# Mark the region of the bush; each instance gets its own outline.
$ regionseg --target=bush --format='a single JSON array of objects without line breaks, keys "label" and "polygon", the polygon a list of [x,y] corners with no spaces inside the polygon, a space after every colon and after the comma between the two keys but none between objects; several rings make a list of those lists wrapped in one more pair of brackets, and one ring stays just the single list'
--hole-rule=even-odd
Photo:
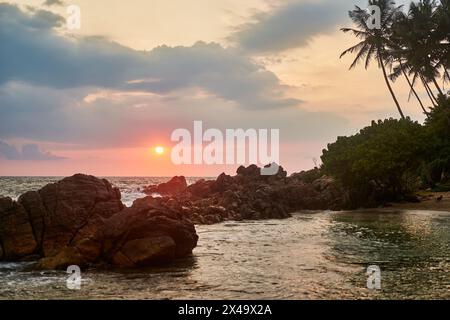
[{"label": "bush", "polygon": [[343,187],[349,191],[349,202],[355,206],[366,205],[371,206],[377,203],[386,201],[399,200],[416,188],[418,181],[418,173],[424,162],[423,156],[427,147],[426,142],[426,136],[422,126],[408,118],[400,120],[390,119],[377,122],[373,121],[371,125],[361,130],[358,134],[348,137],[339,137],[335,143],[329,144],[327,149],[323,150],[322,160],[324,172],[332,176],[341,183]]}]

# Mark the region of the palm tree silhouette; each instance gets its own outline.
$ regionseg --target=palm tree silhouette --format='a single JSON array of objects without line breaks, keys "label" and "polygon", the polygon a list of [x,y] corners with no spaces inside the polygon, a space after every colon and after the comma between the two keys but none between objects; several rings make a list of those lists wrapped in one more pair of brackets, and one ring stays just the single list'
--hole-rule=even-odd
[{"label": "palm tree silhouette", "polygon": [[342,28],[341,30],[346,33],[350,32],[362,41],[341,53],[341,58],[347,54],[352,53],[356,53],[356,57],[350,67],[351,70],[360,62],[365,60],[365,68],[367,69],[373,59],[375,59],[382,71],[385,82],[399,112],[403,120],[405,117],[388,78],[386,67],[391,65],[393,60],[387,49],[390,40],[391,26],[394,20],[395,15],[399,13],[402,6],[396,6],[394,1],[390,0],[369,0],[369,6],[379,6],[381,13],[381,28],[371,28],[367,23],[372,17],[368,11],[355,6],[355,9],[349,12],[349,16],[357,28]]}]

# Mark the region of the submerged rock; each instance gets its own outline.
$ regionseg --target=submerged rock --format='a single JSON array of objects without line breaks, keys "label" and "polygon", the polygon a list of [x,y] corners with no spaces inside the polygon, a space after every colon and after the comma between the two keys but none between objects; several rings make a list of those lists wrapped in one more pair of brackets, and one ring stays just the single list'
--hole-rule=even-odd
[{"label": "submerged rock", "polygon": [[63,268],[71,264],[82,265],[109,265],[119,267],[136,267],[149,265],[154,263],[167,262],[175,258],[190,254],[197,243],[197,236],[193,224],[161,204],[153,198],[136,202],[131,208],[125,208],[120,200],[121,196],[119,190],[112,187],[107,180],[85,175],[78,174],[46,186],[39,191],[27,192],[15,202],[8,198],[0,198],[0,259],[14,261],[39,257],[38,267],[48,269]]}]

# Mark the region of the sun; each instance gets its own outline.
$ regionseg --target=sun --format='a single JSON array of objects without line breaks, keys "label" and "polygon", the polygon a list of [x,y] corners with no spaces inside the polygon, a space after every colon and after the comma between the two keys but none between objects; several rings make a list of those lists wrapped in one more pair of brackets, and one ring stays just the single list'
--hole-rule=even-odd
[{"label": "sun", "polygon": [[164,147],[160,146],[158,146],[154,148],[154,150],[156,154],[161,155],[163,154],[165,150],[164,151]]}]

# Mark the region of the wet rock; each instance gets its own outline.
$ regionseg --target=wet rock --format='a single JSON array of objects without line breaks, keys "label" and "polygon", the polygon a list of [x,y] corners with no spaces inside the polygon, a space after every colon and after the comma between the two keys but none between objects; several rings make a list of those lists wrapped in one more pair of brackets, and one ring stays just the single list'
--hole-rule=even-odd
[{"label": "wet rock", "polygon": [[0,197],[0,238],[1,256],[3,260],[19,260],[24,257],[32,254],[36,252],[38,244],[33,233],[33,228],[30,222],[28,214],[24,207],[21,204],[17,203],[8,197]]},{"label": "wet rock", "polygon": [[21,196],[16,203],[9,198],[0,198],[0,259],[15,261],[37,256],[41,258],[37,264],[37,268],[48,269],[64,268],[69,265],[90,266],[137,267],[166,262],[190,254],[196,245],[198,239],[193,223],[165,204],[166,200],[149,197],[135,201],[132,207],[126,209],[120,200],[120,192],[106,180],[79,174],[46,186],[38,191],[28,192]]}]

